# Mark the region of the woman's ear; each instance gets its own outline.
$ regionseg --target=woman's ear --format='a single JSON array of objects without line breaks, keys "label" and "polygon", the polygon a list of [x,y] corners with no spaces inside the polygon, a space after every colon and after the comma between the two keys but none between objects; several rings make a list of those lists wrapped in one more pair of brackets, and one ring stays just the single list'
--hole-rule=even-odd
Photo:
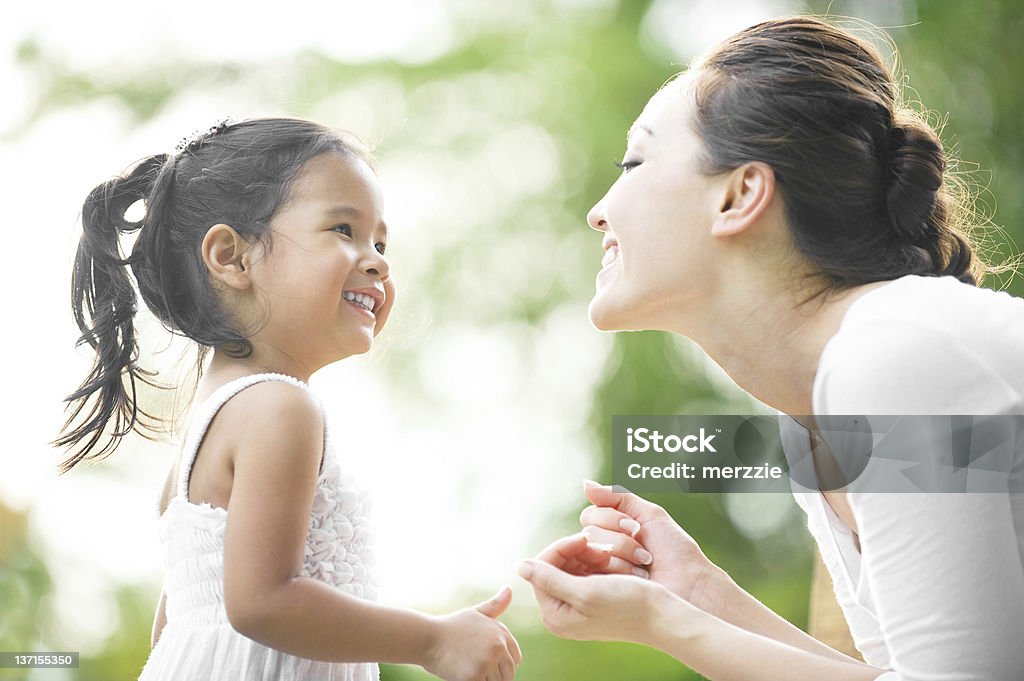
[{"label": "woman's ear", "polygon": [[711,236],[728,236],[740,233],[749,228],[761,218],[770,205],[774,195],[775,185],[774,172],[770,166],[761,162],[752,162],[744,164],[730,172],[725,180],[724,189],[720,204],[712,223]]},{"label": "woman's ear", "polygon": [[202,243],[202,257],[213,280],[234,289],[248,289],[251,284],[248,268],[249,262],[248,251],[250,244],[231,227],[225,224],[216,224],[207,231]]}]

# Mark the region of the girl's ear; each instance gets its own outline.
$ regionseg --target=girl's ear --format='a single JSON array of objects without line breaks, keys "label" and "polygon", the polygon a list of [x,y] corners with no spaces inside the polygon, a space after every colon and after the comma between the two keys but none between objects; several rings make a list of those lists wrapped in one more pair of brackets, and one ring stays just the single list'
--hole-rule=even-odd
[{"label": "girl's ear", "polygon": [[213,280],[234,289],[248,289],[251,284],[248,268],[249,260],[247,254],[250,244],[231,227],[225,224],[216,224],[207,231],[201,246],[203,259]]},{"label": "girl's ear", "polygon": [[774,172],[770,166],[761,162],[751,162],[734,169],[725,180],[724,189],[721,201],[712,223],[711,236],[728,236],[740,233],[747,229],[761,217],[770,205],[774,195],[775,183]]}]

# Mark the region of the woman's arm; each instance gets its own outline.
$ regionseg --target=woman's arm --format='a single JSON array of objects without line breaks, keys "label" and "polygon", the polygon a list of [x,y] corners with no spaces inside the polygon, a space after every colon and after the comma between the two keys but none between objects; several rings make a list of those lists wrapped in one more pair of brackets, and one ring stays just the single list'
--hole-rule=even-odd
[{"label": "woman's arm", "polygon": [[321,408],[307,392],[284,382],[260,383],[241,392],[223,407],[212,427],[229,428],[235,442],[231,496],[224,543],[224,602],[229,621],[239,632],[267,646],[308,659],[337,662],[385,662],[418,664],[444,679],[511,679],[520,653],[508,629],[495,619],[511,601],[511,590],[504,590],[490,602],[440,617],[379,605],[345,593],[324,582],[300,576],[323,448],[323,424]]},{"label": "woman's arm", "polygon": [[[887,672],[843,656],[824,656],[805,648],[792,646],[775,637],[761,635],[700,611],[678,598],[656,600],[654,621],[662,624],[647,633],[648,640],[644,642],[669,654],[713,681],[736,681],[756,679],[760,681],[789,681],[827,679],[831,681],[872,681]],[[775,632],[775,625],[769,624],[766,630]],[[684,635],[675,635],[680,631],[686,631]]]},{"label": "woman's arm", "polygon": [[[629,492],[616,492],[610,487],[589,482],[583,486],[585,493],[593,505],[584,510],[581,516],[584,532],[595,542],[611,544],[614,556],[631,565],[641,564],[636,558],[636,549],[644,548],[652,554],[652,562],[646,566],[651,579],[700,609],[731,625],[805,651],[843,662],[858,662],[815,639],[777,614],[735,583],[727,573],[709,561],[691,537],[659,506]],[[640,526],[632,535],[625,531],[629,521],[635,521]],[[551,562],[543,553],[539,558]]]},{"label": "woman's arm", "polygon": [[663,586],[633,576],[607,575],[573,576],[543,561],[528,561],[520,565],[519,574],[533,584],[545,625],[556,635],[579,640],[622,640],[644,644],[666,652],[712,681],[872,681],[886,672],[853,660],[846,661],[823,656],[738,627],[697,608],[666,590]]},{"label": "woman's arm", "polygon": [[156,647],[163,629],[166,624],[166,594],[162,590],[160,597],[154,620],[151,638],[151,649]]}]

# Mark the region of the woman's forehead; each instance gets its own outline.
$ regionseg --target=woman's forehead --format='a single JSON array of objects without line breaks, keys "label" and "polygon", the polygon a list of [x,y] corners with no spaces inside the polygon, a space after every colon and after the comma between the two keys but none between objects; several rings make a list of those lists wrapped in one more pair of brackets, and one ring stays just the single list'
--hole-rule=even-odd
[{"label": "woman's forehead", "polygon": [[642,133],[657,135],[659,129],[665,130],[669,128],[673,129],[688,120],[692,102],[692,91],[685,73],[679,77],[669,82],[652,96],[641,113],[631,127],[627,136],[628,140]]}]

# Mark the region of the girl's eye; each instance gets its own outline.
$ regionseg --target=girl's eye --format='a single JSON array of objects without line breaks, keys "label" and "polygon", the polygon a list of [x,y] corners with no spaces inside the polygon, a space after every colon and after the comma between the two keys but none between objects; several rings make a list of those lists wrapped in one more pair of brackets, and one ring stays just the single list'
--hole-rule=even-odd
[{"label": "girl's eye", "polygon": [[375,249],[382,255],[384,255],[386,250],[386,244],[382,242],[379,242],[375,244]]},{"label": "girl's eye", "polygon": [[332,231],[336,231],[350,237],[352,236],[352,231],[350,225],[346,223],[332,227]]},{"label": "girl's eye", "polygon": [[624,172],[628,172],[632,169],[638,166],[642,163],[641,161],[631,160],[624,160],[620,162],[616,161],[614,164]]}]

